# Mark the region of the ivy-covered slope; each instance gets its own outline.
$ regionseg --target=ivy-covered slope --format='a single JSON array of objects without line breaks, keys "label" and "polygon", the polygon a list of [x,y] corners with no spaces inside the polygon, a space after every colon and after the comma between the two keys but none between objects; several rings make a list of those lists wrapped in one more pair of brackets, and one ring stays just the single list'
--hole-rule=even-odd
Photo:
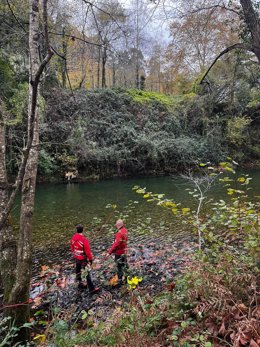
[{"label": "ivy-covered slope", "polygon": [[56,173],[76,168],[86,176],[97,175],[102,178],[116,175],[157,174],[174,172],[188,166],[193,165],[195,160],[218,162],[227,154],[220,123],[216,125],[214,119],[203,117],[206,112],[204,103],[198,103],[196,95],[188,95],[184,97],[169,97],[156,93],[137,91],[111,90],[109,89],[89,91],[75,91],[72,96],[71,91],[61,91],[60,89],[55,91],[47,98],[46,113],[41,133],[42,146],[40,160],[40,174]]}]

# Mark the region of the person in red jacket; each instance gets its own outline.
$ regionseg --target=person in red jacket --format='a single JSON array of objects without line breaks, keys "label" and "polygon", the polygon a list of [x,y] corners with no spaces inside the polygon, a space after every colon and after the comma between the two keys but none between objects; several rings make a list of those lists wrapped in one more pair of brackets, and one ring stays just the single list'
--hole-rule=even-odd
[{"label": "person in red jacket", "polygon": [[116,233],[114,242],[110,249],[108,250],[108,254],[111,255],[111,254],[115,254],[115,261],[117,265],[118,280],[118,284],[119,286],[123,284],[123,277],[125,272],[128,267],[127,260],[127,250],[128,232],[124,225],[124,224],[123,220],[119,219],[116,223],[117,233]]},{"label": "person in red jacket", "polygon": [[[85,268],[89,262],[92,266],[93,258],[88,240],[84,237],[83,232],[84,228],[82,224],[78,224],[76,227],[76,232],[72,238],[70,242],[70,246],[71,248],[72,254],[76,261],[76,280],[79,282],[78,287],[80,289],[84,289],[87,287],[83,283],[81,275],[82,269],[86,269]],[[99,291],[99,288],[95,288],[90,275],[89,271],[86,278],[87,281],[87,285],[91,294]]]}]

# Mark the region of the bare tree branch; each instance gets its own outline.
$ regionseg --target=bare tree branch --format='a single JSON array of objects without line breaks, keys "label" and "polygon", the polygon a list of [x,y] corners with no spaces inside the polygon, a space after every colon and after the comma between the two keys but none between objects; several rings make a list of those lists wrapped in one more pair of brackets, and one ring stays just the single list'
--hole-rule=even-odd
[{"label": "bare tree branch", "polygon": [[200,84],[202,84],[204,80],[212,68],[218,60],[220,58],[227,53],[233,50],[238,49],[252,52],[253,54],[254,52],[253,48],[252,46],[245,43],[238,43],[228,47],[221,52],[214,60],[201,79]]},{"label": "bare tree branch", "polygon": [[26,29],[24,27],[17,17],[12,9],[11,5],[10,4],[9,0],[6,0],[7,2],[8,7],[12,15],[15,19],[18,24],[23,30],[23,31],[27,33]]},{"label": "bare tree branch", "polygon": [[99,7],[93,3],[87,0],[81,0],[88,5],[91,5],[89,6],[94,7],[98,10],[107,15],[113,20],[122,32],[125,37],[126,38],[127,38],[126,33],[126,32],[121,26],[118,22],[116,18],[110,13]]},{"label": "bare tree branch", "polygon": [[102,35],[102,32],[100,28],[99,29],[99,25],[94,11],[92,5],[91,7],[91,11],[93,15],[94,20],[96,25],[97,31],[98,29],[98,34],[102,42],[103,44],[104,42]]},{"label": "bare tree branch", "polygon": [[191,11],[189,11],[189,14],[192,14],[200,12],[205,10],[209,10],[217,8],[226,9],[224,10],[230,11],[234,13],[239,16],[240,14],[240,12],[232,8],[227,7],[224,5],[216,4],[218,5],[214,5],[205,7],[201,7]]},{"label": "bare tree branch", "polygon": [[51,49],[49,41],[48,23],[48,17],[47,4],[47,0],[45,1],[43,1],[43,18],[44,28],[45,42],[46,50],[47,52],[51,52]]},{"label": "bare tree branch", "polygon": [[51,31],[47,31],[51,34],[59,36],[65,36],[71,38],[73,40],[78,40],[83,42],[87,44],[98,46],[99,46],[99,47],[103,45],[101,44],[100,44],[92,42],[86,40],[73,35],[66,34],[53,32]]},{"label": "bare tree branch", "polygon": [[[66,63],[65,68],[66,76],[68,80],[69,85],[71,92],[71,93],[73,97],[74,101],[76,101],[75,95],[74,95],[71,83],[68,72],[67,65]],[[56,55],[65,61],[66,61],[66,59],[63,55],[59,53],[51,46],[52,49]]]}]

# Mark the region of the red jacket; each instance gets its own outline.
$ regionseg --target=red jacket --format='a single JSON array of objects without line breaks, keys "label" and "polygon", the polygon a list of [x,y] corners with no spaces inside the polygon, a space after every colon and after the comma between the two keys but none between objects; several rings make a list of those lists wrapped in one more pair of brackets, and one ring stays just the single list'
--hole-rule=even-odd
[{"label": "red jacket", "polygon": [[127,252],[128,230],[124,227],[123,227],[116,233],[115,238],[115,240],[111,248],[109,249],[108,253],[110,254],[115,253],[113,254],[119,255],[126,254]]},{"label": "red jacket", "polygon": [[75,233],[70,242],[71,250],[75,259],[82,260],[88,260],[92,261],[93,260],[93,256],[91,252],[89,243],[87,239],[80,233]]}]

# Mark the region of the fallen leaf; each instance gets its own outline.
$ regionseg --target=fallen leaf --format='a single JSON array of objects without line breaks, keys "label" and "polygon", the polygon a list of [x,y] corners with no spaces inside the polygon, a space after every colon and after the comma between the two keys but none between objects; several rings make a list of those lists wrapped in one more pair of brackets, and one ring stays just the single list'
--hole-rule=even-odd
[{"label": "fallen leaf", "polygon": [[42,266],[41,267],[41,271],[43,271],[43,272],[49,269],[49,266],[44,265]]},{"label": "fallen leaf", "polygon": [[41,304],[42,300],[42,298],[40,297],[36,297],[33,301],[34,303],[32,307],[33,308],[35,308]]},{"label": "fallen leaf", "polygon": [[175,287],[175,283],[173,282],[169,283],[167,286],[167,290],[172,292],[173,291]]},{"label": "fallen leaf", "polygon": [[252,339],[250,341],[250,347],[259,347],[259,344],[257,343]]},{"label": "fallen leaf", "polygon": [[109,283],[110,287],[111,285],[112,287],[117,285],[118,283],[118,278],[117,274],[115,275],[111,278],[110,278]]},{"label": "fallen leaf", "polygon": [[218,332],[220,334],[218,335],[224,336],[226,331],[225,325],[224,321],[223,321],[220,328]]}]

